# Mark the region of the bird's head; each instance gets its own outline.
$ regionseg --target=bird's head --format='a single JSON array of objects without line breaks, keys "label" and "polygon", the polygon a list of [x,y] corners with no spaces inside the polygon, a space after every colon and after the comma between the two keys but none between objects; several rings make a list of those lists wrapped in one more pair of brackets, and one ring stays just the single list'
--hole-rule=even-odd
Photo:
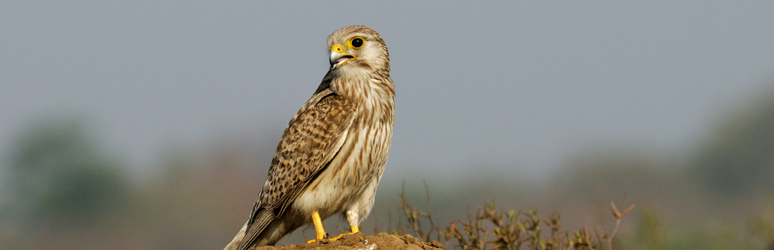
[{"label": "bird's head", "polygon": [[339,29],[328,37],[328,44],[330,51],[330,58],[331,70],[346,74],[362,72],[370,72],[374,70],[383,69],[389,70],[389,54],[382,38],[377,32],[365,26],[359,25],[354,25]]}]

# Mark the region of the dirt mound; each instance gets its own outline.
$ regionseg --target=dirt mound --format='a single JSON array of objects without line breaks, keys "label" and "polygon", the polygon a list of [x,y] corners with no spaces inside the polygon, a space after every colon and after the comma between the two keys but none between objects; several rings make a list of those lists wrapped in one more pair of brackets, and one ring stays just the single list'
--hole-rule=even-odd
[{"label": "dirt mound", "polygon": [[361,233],[347,235],[335,241],[325,241],[308,244],[292,245],[281,247],[264,246],[250,249],[253,250],[287,250],[310,249],[362,249],[366,250],[389,249],[429,250],[434,250],[443,249],[443,246],[437,241],[427,242],[423,242],[409,235],[398,236],[384,233],[372,236],[367,236]]}]

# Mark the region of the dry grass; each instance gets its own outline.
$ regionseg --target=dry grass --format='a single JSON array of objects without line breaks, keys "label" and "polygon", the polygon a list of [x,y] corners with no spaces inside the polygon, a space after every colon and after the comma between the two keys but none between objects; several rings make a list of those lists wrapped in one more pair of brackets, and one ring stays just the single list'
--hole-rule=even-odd
[{"label": "dry grass", "polygon": [[634,209],[634,204],[628,205],[625,200],[621,203],[622,211],[611,200],[610,211],[615,220],[615,226],[609,231],[604,228],[602,233],[596,232],[592,233],[585,228],[575,231],[565,231],[560,226],[560,213],[554,213],[544,219],[533,209],[515,211],[498,208],[494,202],[479,206],[474,213],[469,213],[466,219],[452,221],[446,226],[441,227],[434,221],[430,211],[430,198],[426,182],[425,187],[427,194],[427,201],[426,212],[408,203],[405,194],[401,192],[402,204],[397,222],[390,224],[388,229],[390,233],[399,235],[412,234],[422,240],[427,241],[437,240],[444,242],[447,248],[474,249],[554,249],[562,250],[571,249],[603,249],[612,250],[614,239],[619,228],[623,217]]}]

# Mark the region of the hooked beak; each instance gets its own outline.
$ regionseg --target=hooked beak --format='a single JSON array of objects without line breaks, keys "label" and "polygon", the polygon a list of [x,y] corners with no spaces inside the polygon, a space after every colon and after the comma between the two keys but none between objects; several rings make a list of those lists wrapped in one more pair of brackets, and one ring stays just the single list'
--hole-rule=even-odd
[{"label": "hooked beak", "polygon": [[330,54],[330,59],[331,68],[334,69],[339,67],[345,64],[350,61],[355,59],[355,57],[351,55],[347,54],[346,54],[344,45],[336,44],[332,46],[331,45]]}]

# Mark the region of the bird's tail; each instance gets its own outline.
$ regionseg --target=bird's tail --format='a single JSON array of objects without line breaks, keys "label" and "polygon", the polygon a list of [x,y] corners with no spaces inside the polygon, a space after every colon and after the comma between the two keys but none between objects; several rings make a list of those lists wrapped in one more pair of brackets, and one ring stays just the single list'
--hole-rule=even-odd
[{"label": "bird's tail", "polygon": [[268,239],[263,239],[267,237],[261,237],[267,227],[275,221],[276,217],[273,212],[274,211],[259,208],[250,219],[245,224],[230,243],[226,246],[224,250],[246,250],[251,247],[260,245],[273,244],[278,240]]},{"label": "bird's tail", "polygon": [[225,250],[237,250],[237,248],[244,237],[248,223],[245,223],[245,224],[236,235],[232,240],[224,249]]}]

